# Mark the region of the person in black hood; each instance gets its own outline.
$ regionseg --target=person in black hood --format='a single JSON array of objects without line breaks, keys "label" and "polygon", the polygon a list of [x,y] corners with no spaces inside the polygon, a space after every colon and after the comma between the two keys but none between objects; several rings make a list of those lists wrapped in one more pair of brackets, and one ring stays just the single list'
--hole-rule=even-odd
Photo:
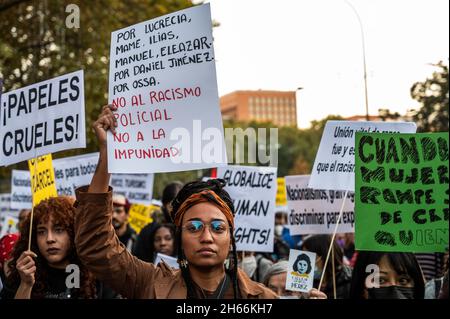
[{"label": "person in black hood", "polygon": [[353,271],[350,293],[351,299],[424,299],[425,285],[424,277],[421,269],[413,253],[387,252],[359,251]]}]

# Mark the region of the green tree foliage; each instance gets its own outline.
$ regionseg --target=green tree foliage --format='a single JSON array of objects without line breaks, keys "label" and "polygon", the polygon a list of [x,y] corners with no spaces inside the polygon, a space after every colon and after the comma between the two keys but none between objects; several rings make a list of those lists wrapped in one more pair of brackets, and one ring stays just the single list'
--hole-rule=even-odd
[{"label": "green tree foliage", "polygon": [[413,85],[410,90],[411,97],[420,103],[420,108],[410,110],[404,115],[399,114],[398,112],[392,113],[386,108],[379,109],[379,116],[383,121],[390,120],[395,120],[402,119],[408,121],[412,121],[416,123],[418,132],[444,132],[449,130],[449,99],[448,66],[441,61],[432,65],[436,68],[431,77],[422,82],[418,82]]},{"label": "green tree foliage", "polygon": [[[85,77],[85,92],[87,143],[87,149],[65,151],[53,155],[56,158],[97,151],[96,141],[90,127],[98,115],[102,105],[107,103],[110,40],[112,31],[159,16],[192,6],[191,0],[127,0],[74,0],[68,1],[46,0],[5,0],[0,2],[0,72],[0,77],[4,79],[4,93],[15,89],[77,70],[83,69]],[[78,5],[80,13],[80,28],[66,28],[66,20],[72,12],[65,12],[68,4]],[[9,178],[10,168],[0,168],[0,178]],[[12,168],[26,169],[26,163],[20,163]]]},{"label": "green tree foliage", "polygon": [[441,61],[434,65],[437,69],[432,75],[432,77],[427,79],[423,82],[418,82],[413,85],[411,89],[411,96],[420,103],[421,108],[412,112],[412,119],[416,122],[419,132],[430,132],[449,131],[449,79],[448,66]]},{"label": "green tree foliage", "polygon": [[393,113],[392,114],[388,108],[380,108],[378,111],[379,114],[378,115],[382,121],[394,120],[394,121],[399,119],[400,117],[401,119],[401,114],[397,112]]}]

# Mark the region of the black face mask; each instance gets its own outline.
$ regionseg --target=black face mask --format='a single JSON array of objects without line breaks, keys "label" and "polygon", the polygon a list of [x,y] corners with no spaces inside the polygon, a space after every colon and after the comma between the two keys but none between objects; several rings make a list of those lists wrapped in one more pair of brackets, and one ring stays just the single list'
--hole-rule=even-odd
[{"label": "black face mask", "polygon": [[390,286],[387,287],[373,288],[368,289],[367,292],[368,290],[369,299],[414,299],[414,288],[410,287]]}]

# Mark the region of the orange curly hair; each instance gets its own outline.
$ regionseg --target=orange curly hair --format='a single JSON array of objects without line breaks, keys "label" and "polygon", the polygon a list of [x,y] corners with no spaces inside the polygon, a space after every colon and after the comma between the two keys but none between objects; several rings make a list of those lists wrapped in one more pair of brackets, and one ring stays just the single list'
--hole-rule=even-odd
[{"label": "orange curly hair", "polygon": [[[61,196],[48,199],[41,202],[34,208],[33,227],[32,231],[31,250],[37,254],[36,263],[36,271],[35,284],[32,291],[31,298],[36,299],[44,298],[47,285],[47,278],[48,264],[44,257],[40,254],[37,242],[37,224],[47,222],[51,216],[54,222],[63,226],[68,233],[71,243],[71,247],[68,258],[70,263],[78,265],[80,269],[80,289],[77,297],[83,299],[89,299],[96,298],[96,285],[94,276],[82,265],[77,255],[74,242],[74,224],[75,208],[73,207],[74,199]],[[20,276],[16,268],[17,261],[22,253],[28,249],[29,229],[31,214],[29,215],[20,227],[20,238],[16,245],[12,254],[13,259],[10,264],[11,268],[11,274],[8,279],[12,287],[17,286],[20,282]]]}]

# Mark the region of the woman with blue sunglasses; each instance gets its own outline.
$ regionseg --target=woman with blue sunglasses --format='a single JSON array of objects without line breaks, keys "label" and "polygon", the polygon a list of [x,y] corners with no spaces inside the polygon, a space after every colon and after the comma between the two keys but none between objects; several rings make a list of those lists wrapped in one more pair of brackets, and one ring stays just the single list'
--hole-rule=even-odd
[{"label": "woman with blue sunglasses", "polygon": [[[100,279],[123,296],[129,298],[164,298],[227,299],[250,298],[260,299],[277,298],[276,294],[263,285],[252,281],[238,266],[235,241],[233,236],[234,226],[234,205],[229,195],[223,188],[226,184],[221,180],[211,180],[207,182],[193,182],[185,185],[172,202],[171,216],[176,228],[176,239],[180,270],[175,270],[163,263],[156,265],[144,262],[133,256],[120,244],[111,224],[112,205],[111,200],[112,189],[108,186],[110,177],[107,167],[106,133],[109,128],[113,133],[117,124],[113,112],[116,108],[110,105],[105,107],[93,127],[100,145],[100,156],[98,166],[90,185],[77,189],[77,213],[75,226],[77,251],[82,262]],[[310,297],[327,298],[322,292],[312,291]]]}]

